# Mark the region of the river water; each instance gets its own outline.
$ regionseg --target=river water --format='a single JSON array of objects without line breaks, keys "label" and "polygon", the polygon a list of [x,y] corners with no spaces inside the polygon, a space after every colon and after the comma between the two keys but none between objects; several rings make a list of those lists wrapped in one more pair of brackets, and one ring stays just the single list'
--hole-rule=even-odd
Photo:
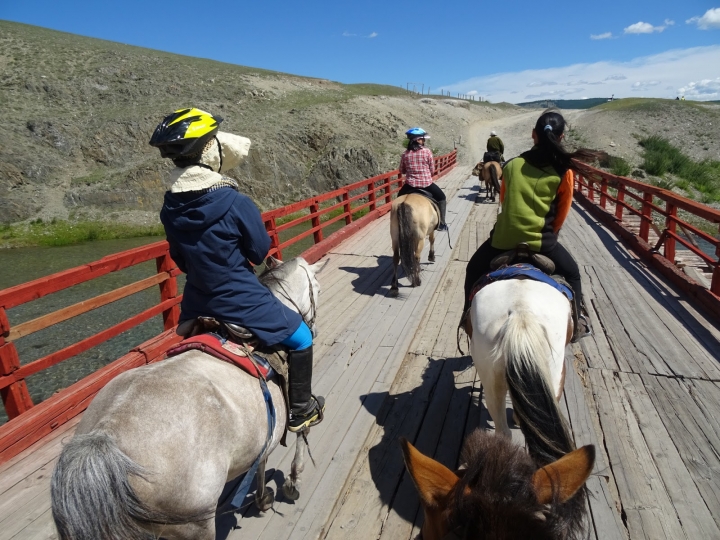
[{"label": "river water", "polygon": [[[120,240],[96,241],[73,246],[44,248],[38,247],[0,250],[0,290],[100,259],[105,256],[161,240],[161,236]],[[15,341],[19,356],[23,365],[91,336],[159,303],[159,286],[146,290]],[[46,399],[60,389],[68,387],[91,373],[115,360],[133,348],[163,331],[162,316],[157,316],[92,349],[29,377],[26,381],[34,404]],[[11,327],[156,274],[155,260],[147,262],[72,287],[8,310]],[[283,250],[283,259],[288,260],[313,245],[311,236]],[[281,243],[310,227],[305,224],[281,233]],[[323,228],[326,236],[343,226],[344,220]],[[0,408],[0,424],[8,420],[4,409]],[[184,287],[184,275],[178,277],[179,291]]]}]

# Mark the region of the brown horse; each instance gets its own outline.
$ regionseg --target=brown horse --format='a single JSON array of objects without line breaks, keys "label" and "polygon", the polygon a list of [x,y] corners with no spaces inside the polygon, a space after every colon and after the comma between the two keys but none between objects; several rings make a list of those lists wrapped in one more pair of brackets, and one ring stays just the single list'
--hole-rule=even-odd
[{"label": "brown horse", "polygon": [[479,177],[484,180],[486,189],[486,201],[489,197],[492,202],[495,202],[495,195],[500,192],[500,179],[502,175],[502,169],[499,163],[494,161],[490,161],[481,165]]},{"label": "brown horse", "polygon": [[583,487],[594,466],[595,446],[588,445],[567,454],[551,464],[538,468],[524,450],[504,437],[499,438],[477,429],[466,441],[462,455],[463,468],[455,472],[421,453],[406,440],[401,439],[405,463],[418,491],[425,516],[421,532],[421,540],[508,539],[571,539],[583,537],[584,506],[568,503]]},{"label": "brown horse", "polygon": [[413,287],[421,285],[420,272],[420,259],[424,244],[425,238],[429,236],[430,243],[429,262],[435,261],[434,243],[435,238],[434,233],[439,221],[439,213],[432,201],[428,197],[415,193],[410,194],[399,197],[392,203],[391,212],[391,234],[393,254],[393,275],[390,296],[394,297],[398,295],[398,280],[397,273],[398,265],[402,263],[402,268],[410,280]]}]

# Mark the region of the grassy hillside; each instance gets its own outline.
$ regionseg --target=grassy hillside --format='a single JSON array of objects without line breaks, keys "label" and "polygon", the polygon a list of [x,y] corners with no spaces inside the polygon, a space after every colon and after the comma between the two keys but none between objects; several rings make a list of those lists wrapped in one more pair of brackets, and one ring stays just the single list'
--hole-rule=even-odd
[{"label": "grassy hillside", "polygon": [[589,109],[603,103],[607,102],[608,98],[587,98],[589,99],[566,100],[536,100],[538,101],[520,103],[517,105],[527,108],[541,108],[556,107],[562,109]]},{"label": "grassy hillside", "polygon": [[253,142],[249,158],[231,174],[264,210],[395,168],[406,127],[420,124],[433,133],[433,149],[441,153],[452,149],[458,126],[467,125],[472,117],[490,112],[490,105],[414,95],[398,87],[370,84],[345,85],[327,80],[298,76],[155,51],[0,20],[0,99],[4,105],[0,125],[5,138],[0,146],[0,223],[58,219],[107,219],[156,221],[165,189],[165,174],[172,165],[147,144],[153,129],[163,116],[181,107],[194,106],[225,118],[221,129],[250,137]]}]

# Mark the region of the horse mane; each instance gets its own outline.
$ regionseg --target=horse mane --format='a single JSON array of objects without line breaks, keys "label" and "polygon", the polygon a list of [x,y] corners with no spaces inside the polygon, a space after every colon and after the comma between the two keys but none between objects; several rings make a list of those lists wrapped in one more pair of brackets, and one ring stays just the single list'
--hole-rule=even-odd
[{"label": "horse mane", "polygon": [[266,268],[264,272],[258,278],[263,285],[272,290],[272,285],[280,284],[286,281],[289,276],[296,272],[299,265],[299,261],[297,257],[295,257],[272,269]]},{"label": "horse mane", "polygon": [[467,467],[452,492],[448,509],[450,529],[456,532],[462,539],[482,539],[493,533],[502,532],[504,538],[558,539],[568,540],[582,538],[583,522],[577,516],[582,516],[582,508],[572,504],[572,499],[565,504],[558,501],[559,485],[553,489],[555,496],[550,504],[545,505],[538,502],[533,482],[533,476],[537,468],[532,458],[520,447],[504,437],[489,434],[481,430],[476,430],[466,439],[461,456],[461,461]]}]

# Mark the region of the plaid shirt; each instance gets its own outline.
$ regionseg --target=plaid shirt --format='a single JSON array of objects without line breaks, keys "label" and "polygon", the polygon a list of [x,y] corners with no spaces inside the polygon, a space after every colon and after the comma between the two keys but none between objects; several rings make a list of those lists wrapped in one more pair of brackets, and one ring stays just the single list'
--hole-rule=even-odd
[{"label": "plaid shirt", "polygon": [[406,175],[405,182],[413,187],[427,187],[433,183],[432,175],[435,169],[432,151],[429,148],[423,147],[415,151],[405,151],[401,157],[400,168],[400,173]]}]

